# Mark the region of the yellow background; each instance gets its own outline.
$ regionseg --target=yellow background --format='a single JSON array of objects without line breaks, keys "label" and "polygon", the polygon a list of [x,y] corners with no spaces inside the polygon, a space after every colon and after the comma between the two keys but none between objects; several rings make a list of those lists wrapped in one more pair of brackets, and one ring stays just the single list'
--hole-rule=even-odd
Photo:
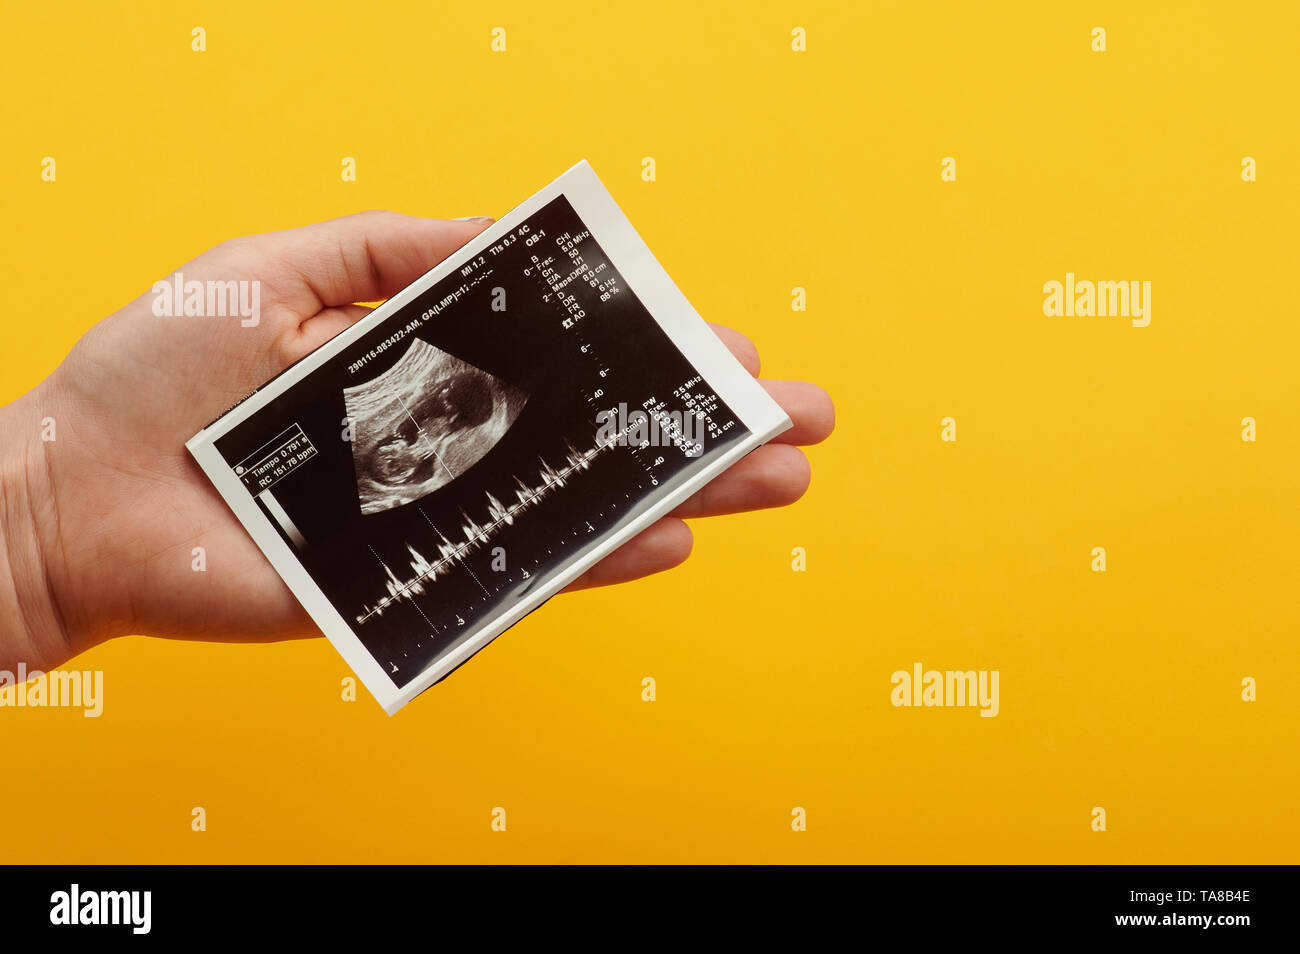
[{"label": "yellow background", "polygon": [[[685,567],[638,584],[558,598],[390,721],[369,697],[340,701],[345,666],[325,641],[243,647],[123,638],[68,664],[106,670],[103,718],[62,710],[0,710],[5,861],[494,861],[1277,862],[1297,860],[1297,670],[1300,419],[1294,282],[1300,172],[1295,3],[409,3],[273,3],[5,4],[2,183],[5,302],[0,398],[14,399],[48,373],[87,327],[217,241],[381,206],[424,215],[500,214],[585,156],[701,314],[752,335],[770,376],[818,379],[837,398],[838,432],[810,454],[816,474],[807,499],[791,509],[696,524],[696,553]],[[919,661],[928,667],[1001,670],[1001,713],[891,707],[889,674]],[[1153,323],[1043,317],[1042,284],[1065,275],[1152,282]],[[489,52],[491,27],[507,27],[508,52]],[[1091,547],[1107,547],[1109,572],[1090,572]],[[341,157],[357,157],[359,182],[341,182]],[[790,51],[791,27],[808,29],[808,52]],[[41,157],[57,158],[58,182],[40,181]],[[957,158],[958,181],[940,182],[941,157]],[[190,51],[191,27],[207,28],[207,53]],[[1108,52],[1089,50],[1094,25],[1108,29]],[[1242,677],[1258,679],[1259,702],[1240,700]],[[1258,443],[1240,440],[1242,417],[1258,419]],[[642,156],[656,157],[658,182],[640,181]],[[794,285],[808,288],[808,312],[791,312]],[[658,702],[641,702],[642,677],[658,679]],[[508,809],[508,831],[489,830],[492,807]],[[191,807],[207,809],[208,831],[190,831]],[[1089,829],[1094,805],[1107,808],[1108,832]],[[1240,180],[1245,155],[1258,159],[1258,183]],[[807,573],[790,571],[794,546],[808,549]],[[791,832],[792,807],[807,808],[808,831]],[[940,442],[940,418],[951,415],[959,441]]]}]

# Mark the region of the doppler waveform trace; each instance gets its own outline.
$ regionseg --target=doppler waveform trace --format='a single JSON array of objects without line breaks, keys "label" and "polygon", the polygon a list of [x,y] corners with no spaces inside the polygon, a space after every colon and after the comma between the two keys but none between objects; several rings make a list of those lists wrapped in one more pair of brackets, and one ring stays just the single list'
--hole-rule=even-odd
[{"label": "doppler waveform trace", "polygon": [[615,435],[606,440],[598,440],[592,448],[584,452],[577,451],[570,442],[565,442],[569,452],[565,459],[565,466],[557,470],[540,457],[539,485],[530,488],[516,475],[515,503],[508,505],[502,503],[490,492],[485,492],[490,520],[485,524],[478,524],[461,510],[465,522],[460,526],[466,538],[461,544],[452,543],[440,530],[434,529],[440,539],[438,560],[432,563],[408,542],[406,546],[411,558],[409,564],[415,575],[410,580],[402,581],[381,558],[380,562],[387,576],[386,586],[388,595],[372,606],[365,606],[355,620],[361,625],[403,599],[412,601],[426,591],[426,583],[431,583],[488,543],[501,527],[514,525],[516,516],[538,504],[566,483],[577,472],[587,470],[597,457],[620,444],[619,436]]}]

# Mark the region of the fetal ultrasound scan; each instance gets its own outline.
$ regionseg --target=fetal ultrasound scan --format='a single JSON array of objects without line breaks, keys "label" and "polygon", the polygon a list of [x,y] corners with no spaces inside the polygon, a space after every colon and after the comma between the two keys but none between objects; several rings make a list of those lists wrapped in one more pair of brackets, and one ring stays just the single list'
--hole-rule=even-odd
[{"label": "fetal ultrasound scan", "polygon": [[354,429],[352,446],[361,512],[374,513],[417,501],[458,477],[495,446],[514,423],[528,398],[522,390],[420,339],[414,339],[394,367],[367,382],[344,389],[345,411]]}]

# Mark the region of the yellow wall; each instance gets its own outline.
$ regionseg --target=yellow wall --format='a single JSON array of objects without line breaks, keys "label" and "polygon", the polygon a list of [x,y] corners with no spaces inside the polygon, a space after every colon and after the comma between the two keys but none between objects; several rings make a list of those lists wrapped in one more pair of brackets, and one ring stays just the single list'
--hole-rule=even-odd
[{"label": "yellow wall", "polygon": [[[796,861],[1275,862],[1296,860],[1300,414],[1294,280],[1300,170],[1295,4],[1117,3],[416,3],[224,3],[8,4],[0,175],[6,289],[0,399],[13,399],[49,372],[86,328],[218,240],[380,206],[426,215],[499,214],[585,156],[700,313],[753,335],[770,376],[816,378],[837,397],[839,430],[812,454],[814,486],[796,508],[699,524],[689,565],[646,582],[556,599],[390,721],[369,698],[339,700],[346,667],[323,640],[255,647],[119,639],[69,664],[105,670],[105,713],[98,721],[67,710],[0,709],[0,859],[7,861]],[[998,669],[1001,714],[891,706],[890,674],[920,661],[932,669]],[[1152,281],[1152,323],[1043,317],[1043,283],[1070,271],[1082,278]],[[340,157],[357,157],[358,182],[341,182]],[[41,157],[57,157],[58,182],[41,182]],[[790,51],[792,27],[808,29],[807,53]],[[207,29],[207,53],[190,51],[191,27]],[[808,312],[790,310],[794,285],[808,288]],[[957,158],[957,182],[940,181],[941,157]],[[1257,158],[1258,182],[1241,181],[1241,157]],[[488,50],[496,25],[507,27],[507,53]],[[656,157],[658,181],[641,182],[641,157]],[[1091,571],[1092,547],[1107,548],[1108,572]],[[489,830],[494,806],[508,809],[507,832]],[[1244,416],[1258,419],[1258,442],[1240,440]],[[190,831],[192,807],[207,809],[208,831]],[[1092,27],[1107,28],[1107,52],[1090,50]],[[940,441],[942,417],[956,418],[958,441]],[[658,701],[641,702],[642,677],[657,679]],[[807,809],[808,831],[791,832],[792,807]],[[1090,830],[1092,807],[1107,809],[1107,832]],[[807,548],[808,571],[791,572],[794,546]],[[1241,701],[1244,676],[1258,680],[1258,702]]]}]

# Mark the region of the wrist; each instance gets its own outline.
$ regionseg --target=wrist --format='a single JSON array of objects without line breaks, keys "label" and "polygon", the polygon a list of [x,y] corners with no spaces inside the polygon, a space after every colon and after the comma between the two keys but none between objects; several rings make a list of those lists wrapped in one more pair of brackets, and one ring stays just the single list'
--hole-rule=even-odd
[{"label": "wrist", "polygon": [[58,545],[58,511],[43,435],[57,440],[57,419],[53,411],[42,408],[49,389],[44,383],[35,390],[0,410],[0,670],[14,670],[21,661],[30,670],[56,667],[79,651],[57,600],[48,556]]}]

